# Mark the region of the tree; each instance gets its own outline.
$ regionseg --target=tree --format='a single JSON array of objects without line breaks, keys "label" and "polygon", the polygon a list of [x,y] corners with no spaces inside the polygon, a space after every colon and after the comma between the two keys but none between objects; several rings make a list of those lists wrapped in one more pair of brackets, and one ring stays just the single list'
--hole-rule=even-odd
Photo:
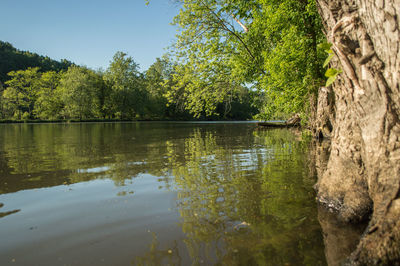
[{"label": "tree", "polygon": [[63,107],[62,96],[60,91],[58,87],[62,73],[58,73],[54,71],[50,71],[42,74],[40,80],[40,88],[37,94],[37,98],[34,110],[35,116],[41,119],[59,119]]},{"label": "tree", "polygon": [[61,98],[64,104],[63,115],[66,118],[75,118],[84,119],[97,117],[99,110],[99,106],[96,97],[96,74],[92,71],[83,67],[71,66],[66,73],[62,75],[60,82],[60,88]]},{"label": "tree", "polygon": [[149,100],[147,108],[147,112],[151,115],[157,118],[161,119],[169,117],[168,106],[167,108],[168,101],[165,95],[168,88],[168,81],[171,77],[173,69],[170,60],[166,55],[162,58],[156,58],[156,62],[152,64],[149,68],[145,73],[146,90],[149,96]]},{"label": "tree", "polygon": [[181,29],[175,49],[178,58],[178,62],[174,76],[175,83],[169,96],[170,102],[179,99],[183,106],[197,117],[217,114],[216,110],[218,105],[225,102],[227,107],[236,90],[247,77],[245,72],[252,67],[241,68],[238,66],[244,62],[252,66],[257,66],[258,59],[243,38],[243,34],[236,29],[230,11],[222,8],[224,1],[182,1],[183,6],[178,16],[173,20]]},{"label": "tree", "polygon": [[186,108],[198,116],[201,110],[205,110],[206,115],[214,112],[216,104],[226,101],[233,95],[237,86],[251,84],[259,89],[261,95],[265,95],[272,100],[264,117],[270,118],[278,111],[288,114],[295,112],[307,113],[309,98],[317,93],[317,88],[323,83],[322,64],[324,57],[322,50],[317,50],[318,44],[325,40],[320,27],[320,21],[314,1],[304,1],[290,0],[280,1],[268,0],[260,1],[204,0],[181,0],[182,6],[181,11],[174,21],[181,29],[176,46],[176,52],[180,62],[177,79],[191,81],[186,84],[181,81],[176,91],[182,90],[186,92]]},{"label": "tree", "polygon": [[105,83],[111,88],[111,94],[110,109],[112,110],[113,116],[123,119],[130,118],[136,118],[136,115],[142,114],[144,105],[145,97],[146,96],[141,83],[142,82],[138,68],[138,64],[133,59],[133,58],[122,52],[117,52],[114,56],[112,61],[104,76]]},{"label": "tree", "polygon": [[398,265],[400,260],[400,186],[400,172],[399,168],[400,148],[400,102],[399,53],[400,31],[396,18],[400,12],[400,7],[396,1],[376,1],[374,5],[366,1],[356,1],[318,0],[319,11],[323,20],[325,32],[335,55],[330,67],[343,70],[331,87],[321,88],[318,109],[319,116],[325,118],[318,121],[315,132],[321,136],[332,135],[331,151],[326,170],[320,175],[317,187],[319,201],[338,210],[340,216],[343,220],[355,222],[368,218],[372,210],[372,218],[357,248],[350,257],[351,265]]},{"label": "tree", "polygon": [[58,72],[62,70],[67,70],[69,66],[74,64],[64,59],[60,61],[53,60],[48,57],[41,56],[37,54],[26,51],[22,51],[15,48],[9,43],[0,41],[0,62],[2,62],[0,66],[0,82],[6,82],[9,78],[6,74],[12,71],[25,70],[31,67],[39,67],[41,71],[45,72],[48,71],[54,71]]},{"label": "tree", "polygon": [[104,120],[108,115],[108,117],[112,115],[111,110],[111,87],[107,85],[104,79],[104,77],[105,73],[101,70],[99,70],[94,72],[93,79],[95,91],[95,101],[98,114],[98,116],[101,116]]},{"label": "tree", "polygon": [[38,72],[39,68],[28,68],[27,70],[11,71],[8,75],[12,78],[5,83],[8,87],[3,93],[3,98],[5,102],[5,108],[8,115],[17,119],[22,119],[33,118],[33,114],[34,106],[37,96],[39,89],[39,83],[40,75]]},{"label": "tree", "polygon": [[319,87],[323,83],[323,79],[322,63],[325,56],[323,50],[318,48],[318,44],[325,42],[325,38],[322,33],[320,19],[315,5],[315,1],[299,1],[295,0],[275,1],[259,1],[262,8],[262,12],[257,12],[252,23],[252,27],[262,30],[265,42],[262,53],[264,61],[264,67],[266,74],[262,77],[260,86],[269,100],[265,115],[267,118],[271,118],[277,113],[302,113],[306,116],[310,115],[307,109],[309,105],[309,99],[315,99]]}]

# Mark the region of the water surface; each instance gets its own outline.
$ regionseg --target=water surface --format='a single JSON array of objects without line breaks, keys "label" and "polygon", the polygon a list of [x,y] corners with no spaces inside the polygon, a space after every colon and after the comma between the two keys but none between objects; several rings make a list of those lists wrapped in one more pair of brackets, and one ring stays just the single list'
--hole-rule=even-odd
[{"label": "water surface", "polygon": [[257,131],[252,123],[84,123],[80,124],[44,124],[0,125],[0,265],[325,265],[324,244],[312,187],[316,179],[309,175],[307,165],[308,144],[287,129]]}]

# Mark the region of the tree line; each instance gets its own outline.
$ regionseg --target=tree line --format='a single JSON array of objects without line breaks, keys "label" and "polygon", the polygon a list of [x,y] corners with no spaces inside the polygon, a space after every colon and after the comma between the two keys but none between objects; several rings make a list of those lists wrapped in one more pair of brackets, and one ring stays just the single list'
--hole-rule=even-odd
[{"label": "tree line", "polygon": [[[117,52],[105,71],[95,71],[85,67],[71,64],[67,69],[44,71],[39,67],[29,67],[25,69],[10,71],[7,75],[7,79],[1,88],[0,107],[0,118],[8,120],[79,120],[102,119],[131,120],[162,120],[173,119],[177,120],[202,119],[249,119],[255,114],[257,109],[253,105],[251,93],[246,87],[241,87],[240,93],[233,95],[229,102],[221,102],[218,107],[218,111],[212,114],[202,113],[193,113],[182,105],[182,95],[172,93],[176,82],[176,65],[166,56],[160,58],[143,73],[139,72],[139,66],[133,58],[122,52]],[[232,105],[240,108],[231,108]]]}]

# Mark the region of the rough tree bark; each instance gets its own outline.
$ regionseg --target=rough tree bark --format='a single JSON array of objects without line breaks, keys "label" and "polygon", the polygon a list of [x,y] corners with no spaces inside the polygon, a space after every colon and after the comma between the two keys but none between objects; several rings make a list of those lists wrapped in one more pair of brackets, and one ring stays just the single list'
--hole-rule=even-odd
[{"label": "rough tree bark", "polygon": [[337,57],[330,66],[343,70],[332,87],[321,89],[318,101],[318,122],[315,131],[317,135],[331,137],[330,155],[326,169],[320,176],[316,186],[318,200],[329,207],[337,210],[342,221],[357,222],[367,218],[371,219],[356,249],[349,258],[348,263],[355,265],[379,264],[386,265],[400,265],[400,92],[400,32],[399,28],[400,18],[400,0],[317,0],[319,11],[323,21],[326,35]]}]

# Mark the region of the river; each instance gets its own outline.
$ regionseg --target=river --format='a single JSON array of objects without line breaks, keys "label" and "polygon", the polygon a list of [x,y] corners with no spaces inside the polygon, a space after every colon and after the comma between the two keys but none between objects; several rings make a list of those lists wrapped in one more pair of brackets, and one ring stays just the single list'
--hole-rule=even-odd
[{"label": "river", "polygon": [[318,211],[312,186],[317,179],[308,172],[308,141],[302,141],[297,133],[286,129],[256,130],[254,123],[217,123],[140,122],[134,123],[97,123],[0,125],[0,265],[326,265],[323,236],[318,217]]}]

